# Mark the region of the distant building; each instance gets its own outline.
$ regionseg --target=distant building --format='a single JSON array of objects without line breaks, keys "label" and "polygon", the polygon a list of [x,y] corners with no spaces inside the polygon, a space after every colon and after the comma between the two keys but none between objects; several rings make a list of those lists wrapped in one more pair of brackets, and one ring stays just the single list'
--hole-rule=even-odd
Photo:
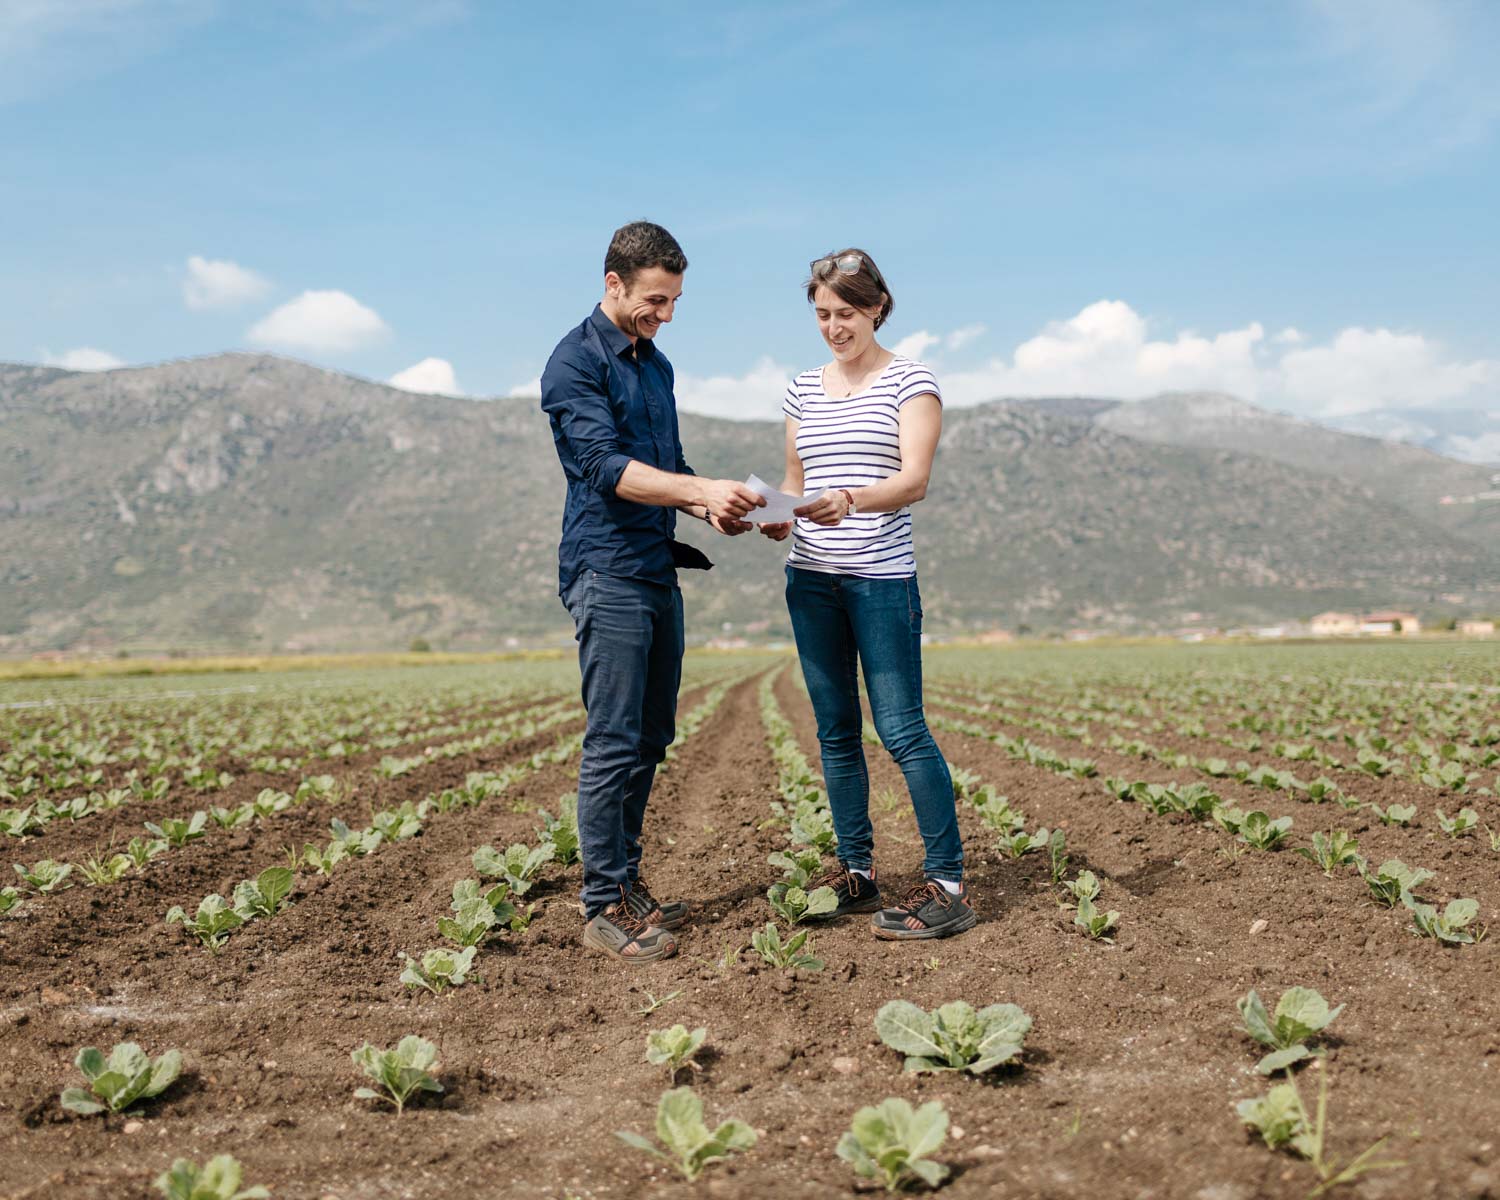
[{"label": "distant building", "polygon": [[1456,631],[1462,636],[1490,637],[1495,635],[1495,621],[1486,619],[1459,620],[1456,625]]},{"label": "distant building", "polygon": [[1325,612],[1313,617],[1310,623],[1311,634],[1315,637],[1350,636],[1358,634],[1361,628],[1360,619],[1355,614],[1343,612]]},{"label": "distant building", "polygon": [[1414,613],[1392,610],[1368,613],[1363,616],[1360,623],[1359,632],[1370,635],[1385,636],[1398,634],[1409,636],[1419,633],[1421,628],[1419,619]]}]

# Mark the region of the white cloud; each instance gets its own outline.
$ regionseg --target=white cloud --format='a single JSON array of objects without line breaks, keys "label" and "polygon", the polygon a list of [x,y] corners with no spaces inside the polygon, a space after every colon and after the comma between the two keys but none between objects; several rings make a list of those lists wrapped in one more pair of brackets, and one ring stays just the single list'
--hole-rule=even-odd
[{"label": "white cloud", "polygon": [[1500,433],[1485,433],[1476,436],[1454,435],[1446,440],[1444,450],[1449,456],[1475,463],[1491,464],[1500,463]]},{"label": "white cloud", "polygon": [[536,398],[541,396],[541,377],[536,378],[512,388],[508,394],[509,398]]},{"label": "white cloud", "polygon": [[675,394],[680,408],[697,413],[733,419],[775,420],[780,418],[782,401],[788,384],[795,372],[765,356],[743,375],[699,377],[679,373],[676,378]]},{"label": "white cloud", "polygon": [[428,357],[392,376],[388,381],[391,386],[413,393],[458,396],[464,395],[458,384],[453,366],[449,361],[440,358]]},{"label": "white cloud", "polygon": [[1369,409],[1440,407],[1500,386],[1500,360],[1455,361],[1446,357],[1441,347],[1420,334],[1353,327],[1341,331],[1329,345],[1301,348],[1285,353],[1279,365],[1284,395],[1301,411],[1333,415]]},{"label": "white cloud", "polygon": [[56,357],[43,349],[42,358],[44,365],[52,366],[74,371],[99,371],[110,370],[125,366],[126,362],[113,354],[96,348],[84,346],[69,350]]},{"label": "white cloud", "polygon": [[194,255],[187,259],[187,274],[183,282],[184,302],[189,309],[200,310],[229,307],[260,298],[270,289],[270,282],[256,272],[228,260],[213,260]]},{"label": "white cloud", "polygon": [[942,338],[925,330],[919,330],[899,340],[892,348],[894,353],[913,359],[920,360],[929,348],[941,344]]},{"label": "white cloud", "polygon": [[1276,334],[1272,341],[1279,344],[1300,344],[1306,340],[1302,332],[1293,327],[1287,327]]},{"label": "white cloud", "polygon": [[945,347],[950,350],[957,350],[982,336],[987,331],[987,327],[981,323],[974,323],[960,328],[949,333],[944,340]]},{"label": "white cloud", "polygon": [[309,290],[276,308],[248,331],[247,338],[252,343],[300,351],[323,352],[343,352],[360,348],[388,335],[391,331],[377,313],[343,291],[335,290]]}]

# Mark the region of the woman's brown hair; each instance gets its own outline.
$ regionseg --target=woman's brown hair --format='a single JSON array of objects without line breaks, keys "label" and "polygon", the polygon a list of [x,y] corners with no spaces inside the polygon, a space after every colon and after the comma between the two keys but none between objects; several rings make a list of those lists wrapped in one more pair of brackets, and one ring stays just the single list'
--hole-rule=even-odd
[{"label": "woman's brown hair", "polygon": [[[878,329],[885,323],[894,307],[894,302],[883,276],[871,256],[859,248],[850,247],[830,254],[815,261],[805,286],[808,303],[813,303],[818,286],[826,286],[845,302],[863,310],[878,308],[878,313],[874,320],[874,328]],[[853,274],[845,273],[836,265],[839,260],[851,256],[859,258],[859,270]]]}]

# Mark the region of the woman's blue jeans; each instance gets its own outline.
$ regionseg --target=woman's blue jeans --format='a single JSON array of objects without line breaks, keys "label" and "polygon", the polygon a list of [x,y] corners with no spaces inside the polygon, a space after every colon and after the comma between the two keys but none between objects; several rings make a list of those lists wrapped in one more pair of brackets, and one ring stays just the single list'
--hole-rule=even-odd
[{"label": "woman's blue jeans", "polygon": [[862,742],[863,721],[857,674],[862,667],[876,731],[904,774],[925,848],[924,872],[927,877],[961,882],[963,858],[950,771],[928,728],[923,711],[920,643],[922,614],[917,578],[871,579],[787,567],[786,598],[805,681],[817,721],[823,771],[838,842],[838,856],[843,865],[870,871],[873,860],[873,830],[868,811],[869,780]]}]

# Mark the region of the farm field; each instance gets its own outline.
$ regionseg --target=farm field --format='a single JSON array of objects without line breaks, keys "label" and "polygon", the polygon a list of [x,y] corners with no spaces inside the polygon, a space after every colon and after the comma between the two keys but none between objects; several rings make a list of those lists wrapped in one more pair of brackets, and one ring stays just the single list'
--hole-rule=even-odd
[{"label": "farm field", "polygon": [[[1500,906],[1500,644],[1421,644],[932,650],[927,657],[927,714],[954,773],[978,928],[952,941],[876,942],[862,918],[806,927],[820,969],[775,967],[751,943],[773,921],[784,943],[797,931],[766,897],[812,848],[832,862],[813,718],[792,657],[764,653],[687,658],[676,747],[652,797],[645,864],[653,892],[693,903],[676,959],[632,969],[582,951],[564,797],[574,789],[583,717],[571,660],[299,673],[0,683],[0,843],[9,853],[0,939],[0,1197],[146,1198],[174,1159],[230,1154],[274,1197],[393,1198],[431,1195],[821,1197],[879,1193],[834,1152],[857,1110],[893,1097],[946,1108],[944,1197],[1304,1198],[1371,1145],[1381,1166],[1323,1194],[1439,1199],[1500,1196],[1500,960],[1487,930]],[[1032,1020],[1016,1058],[982,1072],[911,1073],[876,1031],[876,1012],[894,1002],[1018,1006]],[[614,1134],[651,1135],[668,1071],[645,1060],[647,1035],[680,1023],[707,1036],[675,1083],[695,1090],[709,1126],[738,1118],[756,1140],[691,1181]],[[59,1102],[65,1089],[89,1086],[74,1056],[126,1042],[183,1059],[171,1085],[119,1113],[80,1115]],[[868,746],[880,886],[890,896],[920,881],[921,844],[898,769],[876,742]],[[1269,1009],[1291,987],[1314,988],[1338,1013],[1324,1028],[1298,1031],[1309,1053],[1269,1076],[1237,1006],[1253,988]],[[434,1045],[439,1093],[418,1094],[403,1110],[354,1094],[371,1083],[350,1056],[365,1043],[387,1050],[410,1034]],[[1326,1134],[1318,1161],[1265,1143],[1235,1111],[1293,1077],[1311,1120],[1326,1082]],[[1088,872],[1098,887],[1094,937],[1079,923]],[[188,930],[208,895],[224,896],[227,914]],[[1393,859],[1427,878],[1381,870]]]}]

